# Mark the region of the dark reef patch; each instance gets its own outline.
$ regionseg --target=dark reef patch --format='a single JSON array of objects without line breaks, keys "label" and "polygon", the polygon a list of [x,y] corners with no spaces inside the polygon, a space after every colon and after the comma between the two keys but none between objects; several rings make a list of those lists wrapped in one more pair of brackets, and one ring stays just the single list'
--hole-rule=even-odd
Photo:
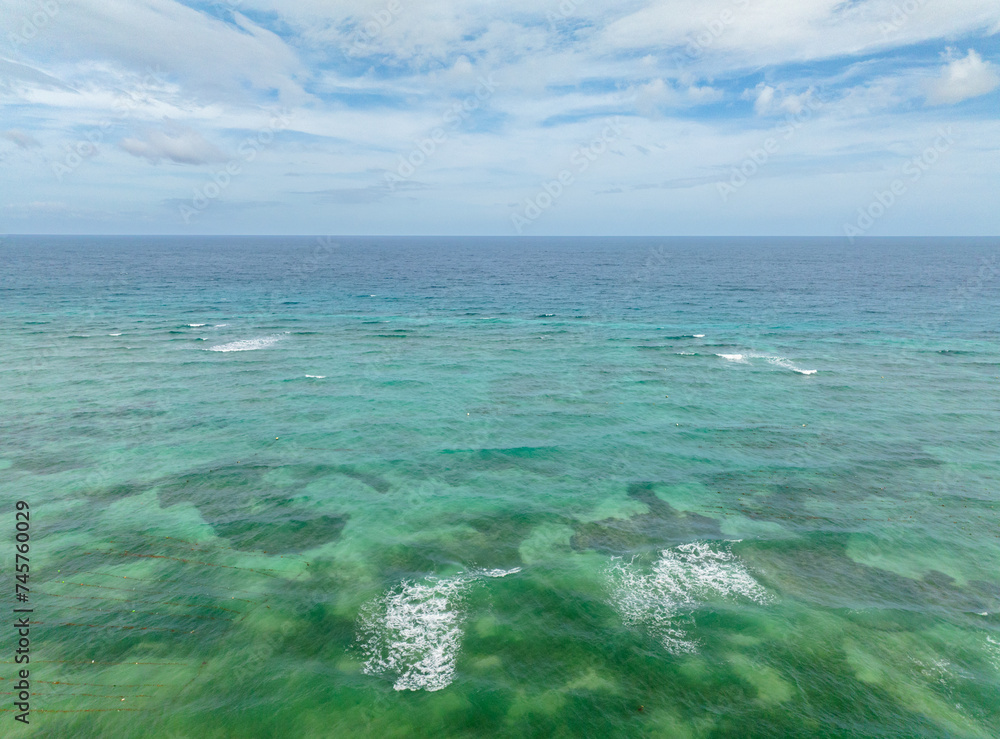
[{"label": "dark reef patch", "polygon": [[646,505],[648,511],[625,519],[609,518],[594,522],[574,522],[575,532],[571,540],[572,547],[577,550],[591,549],[619,555],[643,550],[647,550],[702,539],[723,539],[718,520],[697,514],[680,512],[656,495],[654,483],[635,483],[628,486],[628,496]]},{"label": "dark reef patch", "polygon": [[783,593],[823,607],[842,609],[847,602],[854,609],[884,609],[915,612],[923,615],[964,619],[970,613],[993,612],[1000,608],[1000,599],[985,592],[983,588],[966,588],[944,573],[932,571],[917,579],[856,562],[846,552],[851,537],[847,533],[811,533],[792,540],[757,541],[741,554],[762,573],[765,581]]},{"label": "dark reef patch", "polygon": [[270,466],[248,464],[223,467],[184,475],[156,486],[160,502],[164,507],[185,503],[194,505],[204,519],[220,537],[229,539],[233,548],[243,550],[259,550],[271,553],[294,553],[337,540],[348,520],[348,515],[333,515],[306,504],[293,496],[311,480],[310,476],[297,475],[295,484],[275,490],[263,480]]},{"label": "dark reef patch", "polygon": [[234,548],[242,550],[259,550],[278,553],[297,553],[338,539],[348,519],[346,515],[335,516],[325,515],[307,517],[308,512],[304,510],[293,511],[289,512],[289,518],[275,522],[255,516],[226,523],[213,523],[213,528],[218,535],[228,539]]}]

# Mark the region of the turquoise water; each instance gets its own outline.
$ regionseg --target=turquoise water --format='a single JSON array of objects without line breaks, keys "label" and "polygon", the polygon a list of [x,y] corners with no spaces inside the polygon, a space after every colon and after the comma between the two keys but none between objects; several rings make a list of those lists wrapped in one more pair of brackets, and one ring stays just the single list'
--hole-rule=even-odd
[{"label": "turquoise water", "polygon": [[[1000,736],[1000,422],[1000,242],[985,240],[875,240],[853,247],[836,240],[621,240],[18,238],[3,242],[0,491],[12,532],[14,499],[29,501],[32,514],[32,726],[15,725],[5,687],[4,736],[115,737],[589,736],[594,737],[860,736]],[[15,676],[10,628],[3,637],[4,686]],[[13,573],[13,536],[6,536],[3,571]]]}]

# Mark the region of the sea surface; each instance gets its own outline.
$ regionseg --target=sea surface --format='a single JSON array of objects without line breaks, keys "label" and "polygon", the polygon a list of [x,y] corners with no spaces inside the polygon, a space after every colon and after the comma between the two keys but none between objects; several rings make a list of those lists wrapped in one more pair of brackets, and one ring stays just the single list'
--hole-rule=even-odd
[{"label": "sea surface", "polygon": [[0,631],[3,737],[168,737],[1000,737],[1000,240],[612,239],[5,237],[0,244],[0,521],[5,623],[14,603],[14,501],[30,504],[31,726],[13,722],[14,629]]}]

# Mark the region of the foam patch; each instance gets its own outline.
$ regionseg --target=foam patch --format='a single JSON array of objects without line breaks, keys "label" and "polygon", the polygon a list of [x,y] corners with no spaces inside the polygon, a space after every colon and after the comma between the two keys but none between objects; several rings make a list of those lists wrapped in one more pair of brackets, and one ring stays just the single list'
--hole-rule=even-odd
[{"label": "foam patch", "polygon": [[753,577],[739,558],[732,554],[729,542],[714,546],[700,541],[664,550],[651,569],[644,568],[634,558],[627,563],[616,559],[608,569],[612,604],[619,613],[626,625],[647,627],[670,653],[696,652],[697,642],[689,637],[684,627],[693,621],[693,613],[705,603],[714,600],[747,600],[763,604],[771,600],[771,596]]}]

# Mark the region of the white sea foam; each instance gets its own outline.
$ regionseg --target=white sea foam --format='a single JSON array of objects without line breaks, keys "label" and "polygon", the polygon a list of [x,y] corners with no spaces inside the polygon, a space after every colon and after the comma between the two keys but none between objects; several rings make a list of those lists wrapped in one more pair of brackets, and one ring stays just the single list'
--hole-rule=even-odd
[{"label": "white sea foam", "polygon": [[931,657],[925,662],[911,655],[910,660],[924,677],[944,685],[946,685],[953,681],[956,676],[952,664],[948,661],[943,659]]},{"label": "white sea foam", "polygon": [[786,359],[781,357],[773,357],[769,356],[765,358],[772,364],[792,371],[800,374],[807,375],[815,374],[818,371],[814,369],[802,369],[796,366]]},{"label": "white sea foam", "polygon": [[252,339],[241,340],[214,346],[208,348],[207,351],[224,352],[229,352],[250,351],[262,349],[272,346],[282,337],[279,336],[271,336]]},{"label": "white sea foam", "polygon": [[688,356],[696,356],[696,352],[686,352],[682,351],[680,352],[676,352],[677,355]]},{"label": "white sea foam", "polygon": [[731,362],[743,364],[750,364],[750,358],[760,359],[764,359],[773,365],[804,375],[810,375],[814,374],[818,371],[814,369],[803,369],[798,367],[784,357],[770,355],[753,352],[743,354],[717,354],[715,355]]},{"label": "white sea foam", "polygon": [[479,576],[493,578],[500,578],[521,572],[521,567],[516,567],[508,570],[499,569],[481,570],[476,570],[471,573],[475,576]]},{"label": "white sea foam", "polygon": [[122,335],[122,333],[109,333],[108,335],[113,337],[117,337]]},{"label": "white sea foam", "polygon": [[704,338],[705,336],[705,334],[696,334],[692,336],[695,338]]},{"label": "white sea foam", "polygon": [[358,623],[357,637],[364,660],[362,669],[367,675],[393,675],[395,690],[426,690],[431,692],[443,689],[452,682],[464,634],[465,599],[473,584],[485,578],[501,578],[520,572],[520,567],[509,569],[479,569],[442,579],[430,577],[419,583],[406,581],[362,607]]},{"label": "white sea foam", "polygon": [[410,690],[438,691],[446,687],[453,681],[457,656],[462,644],[464,613],[461,606],[470,583],[467,578],[460,576],[441,580],[429,578],[422,583],[405,582],[397,589],[368,604],[362,609],[358,632],[364,657],[363,672],[373,675],[390,674],[396,676],[394,687],[397,691]]},{"label": "white sea foam", "polygon": [[191,324],[186,324],[190,327],[203,327],[207,325],[208,324],[202,323],[193,323]]},{"label": "white sea foam", "polygon": [[309,374],[305,375],[306,378],[317,379],[325,379],[326,377],[327,376],[314,375],[310,375]]},{"label": "white sea foam", "polygon": [[987,643],[986,647],[987,651],[990,655],[991,661],[996,669],[1000,671],[1000,642],[987,635],[986,639]]},{"label": "white sea foam", "polygon": [[634,558],[629,563],[616,559],[608,569],[612,603],[626,624],[648,628],[672,654],[697,651],[697,642],[689,637],[683,624],[692,622],[695,610],[704,603],[713,599],[744,599],[763,604],[772,598],[753,577],[739,558],[732,554],[729,543],[718,545],[696,542],[661,551],[660,557],[650,570],[642,567]]}]

